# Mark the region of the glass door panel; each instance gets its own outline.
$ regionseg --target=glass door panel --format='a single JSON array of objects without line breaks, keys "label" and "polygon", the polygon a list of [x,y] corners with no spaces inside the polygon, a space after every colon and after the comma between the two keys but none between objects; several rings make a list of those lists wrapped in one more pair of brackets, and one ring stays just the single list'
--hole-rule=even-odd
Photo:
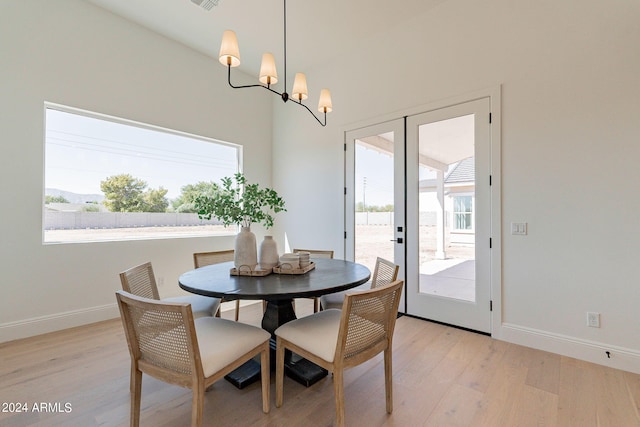
[{"label": "glass door panel", "polygon": [[377,257],[384,258],[401,266],[399,277],[403,277],[404,263],[404,247],[402,243],[404,236],[404,177],[403,173],[404,153],[404,125],[401,119],[346,132],[346,188],[345,201],[346,245],[345,250],[346,258],[367,266],[373,274]]}]

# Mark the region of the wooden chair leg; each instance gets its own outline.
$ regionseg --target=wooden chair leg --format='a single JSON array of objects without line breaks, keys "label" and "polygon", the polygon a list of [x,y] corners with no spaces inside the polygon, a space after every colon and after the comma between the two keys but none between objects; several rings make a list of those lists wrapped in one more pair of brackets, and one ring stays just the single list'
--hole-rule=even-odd
[{"label": "wooden chair leg", "polygon": [[262,389],[263,411],[265,413],[270,413],[270,362],[269,358],[270,348],[269,342],[264,344],[263,349],[261,353],[261,381]]},{"label": "wooden chair leg", "polygon": [[385,381],[386,410],[388,414],[391,414],[393,410],[392,376],[392,348],[387,348],[384,352],[384,359]]},{"label": "wooden chair leg", "polygon": [[130,388],[131,392],[130,425],[132,427],[139,427],[140,423],[141,395],[142,376],[142,372],[137,369],[131,371],[131,381]]},{"label": "wooden chair leg", "polygon": [[204,394],[205,392],[204,387],[204,383],[200,382],[193,387],[192,392],[192,412],[191,427],[201,427],[203,418]]},{"label": "wooden chair leg", "polygon": [[318,297],[314,298],[314,313],[317,313],[319,310],[320,302]]},{"label": "wooden chair leg", "polygon": [[137,369],[137,365],[132,359],[131,363],[130,372],[130,393],[133,394],[135,393],[136,375]]},{"label": "wooden chair leg", "polygon": [[240,304],[240,300],[236,300],[235,305],[235,321],[237,322],[239,318]]},{"label": "wooden chair leg", "polygon": [[276,337],[276,399],[276,407],[281,407],[283,403],[283,394],[284,372],[284,363],[285,349],[280,337]]},{"label": "wooden chair leg", "polygon": [[335,397],[336,415],[336,427],[344,427],[345,423],[345,417],[344,394],[344,383],[343,370],[340,368],[334,370],[333,374],[334,390]]}]

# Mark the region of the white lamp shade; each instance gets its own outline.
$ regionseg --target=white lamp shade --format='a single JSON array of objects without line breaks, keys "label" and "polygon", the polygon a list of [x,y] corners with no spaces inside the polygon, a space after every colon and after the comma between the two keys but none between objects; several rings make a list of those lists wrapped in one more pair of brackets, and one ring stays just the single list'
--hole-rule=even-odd
[{"label": "white lamp shade", "polygon": [[277,73],[274,56],[270,53],[264,53],[262,57],[259,79],[260,82],[266,85],[272,85],[278,82]]},{"label": "white lamp shade", "polygon": [[306,76],[302,73],[296,73],[294,80],[294,83],[292,93],[292,97],[297,100],[300,101],[304,100],[308,98],[308,92],[306,80]]},{"label": "white lamp shade", "polygon": [[331,99],[330,90],[328,89],[322,89],[320,93],[320,96],[318,106],[318,111],[328,113],[332,111],[332,103]]},{"label": "white lamp shade", "polygon": [[240,57],[239,48],[236,35],[234,31],[230,30],[225,30],[223,34],[219,55],[219,59],[220,63],[226,66],[236,67],[240,65]]}]

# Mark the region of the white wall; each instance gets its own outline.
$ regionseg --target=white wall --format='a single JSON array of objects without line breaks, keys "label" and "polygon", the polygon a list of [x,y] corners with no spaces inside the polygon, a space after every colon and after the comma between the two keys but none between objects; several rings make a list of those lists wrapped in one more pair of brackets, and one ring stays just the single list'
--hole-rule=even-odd
[{"label": "white wall", "polygon": [[244,166],[249,180],[269,185],[271,181],[271,138],[272,134],[271,99],[265,94],[234,91],[227,86],[225,69],[214,60],[84,2],[75,0],[41,1],[0,1],[0,198],[3,202],[0,208],[0,342],[107,318],[118,317],[114,293],[120,287],[118,272],[142,262],[151,261],[158,276],[164,279],[161,296],[178,294],[177,277],[192,266],[192,253],[196,251],[233,248],[233,237],[211,237],[84,244],[42,245],[43,161],[44,102],[48,101],[244,145]]},{"label": "white wall", "polygon": [[[630,370],[640,372],[640,286],[637,272],[640,242],[638,185],[640,181],[640,83],[640,3],[628,0],[577,0],[522,2],[506,0],[473,1],[449,0],[409,21],[394,23],[349,56],[339,57],[308,75],[308,82],[331,88],[335,106],[327,127],[321,129],[310,116],[296,108],[275,107],[273,182],[291,204],[278,229],[298,245],[332,248],[342,252],[343,131],[364,123],[373,124],[377,118],[398,117],[423,105],[502,85],[502,307],[493,312],[500,322],[493,332],[495,337]],[[529,222],[529,236],[510,236],[509,225],[513,221]],[[602,328],[586,327],[586,311],[601,312]],[[604,350],[611,350],[612,358],[608,360]]]}]

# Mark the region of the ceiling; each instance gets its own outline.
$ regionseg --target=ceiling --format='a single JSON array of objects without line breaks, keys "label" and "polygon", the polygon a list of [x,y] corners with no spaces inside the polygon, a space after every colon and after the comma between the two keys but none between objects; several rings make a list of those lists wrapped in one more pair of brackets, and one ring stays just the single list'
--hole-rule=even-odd
[{"label": "ceiling", "polygon": [[[237,33],[242,62],[241,67],[248,74],[258,75],[262,53],[271,51],[275,56],[278,69],[282,73],[283,49],[283,0],[219,0],[219,4],[208,11],[189,0],[85,0],[212,57],[217,58],[223,31],[230,28]],[[288,73],[307,72],[314,67],[348,53],[369,42],[373,36],[388,31],[389,27],[424,13],[445,0],[297,0],[287,3],[287,47]]]}]

